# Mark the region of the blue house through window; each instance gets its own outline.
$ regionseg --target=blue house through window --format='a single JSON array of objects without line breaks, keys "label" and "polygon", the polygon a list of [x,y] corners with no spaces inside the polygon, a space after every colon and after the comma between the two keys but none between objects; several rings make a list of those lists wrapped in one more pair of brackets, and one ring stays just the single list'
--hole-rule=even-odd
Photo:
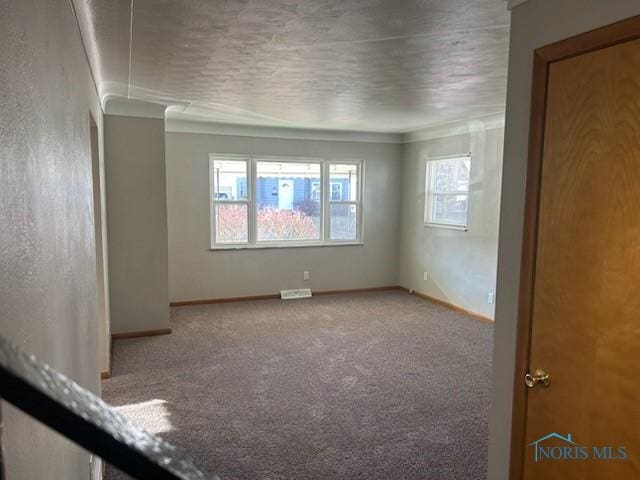
[{"label": "blue house through window", "polygon": [[[258,208],[270,207],[274,208],[297,209],[301,204],[311,201],[320,202],[320,182],[312,179],[299,177],[258,177],[255,191]],[[349,200],[349,179],[332,180],[330,184],[331,201]],[[240,195],[247,194],[247,178],[238,178],[237,183],[237,188]],[[286,190],[292,188],[292,193]]]}]

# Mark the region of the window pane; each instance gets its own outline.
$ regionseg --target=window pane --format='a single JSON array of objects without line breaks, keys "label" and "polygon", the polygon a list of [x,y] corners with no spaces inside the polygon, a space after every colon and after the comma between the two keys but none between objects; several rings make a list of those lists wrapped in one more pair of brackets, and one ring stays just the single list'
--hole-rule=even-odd
[{"label": "window pane", "polygon": [[433,222],[447,223],[450,224],[466,226],[467,218],[467,213],[468,195],[444,194],[436,194],[433,198]]},{"label": "window pane", "polygon": [[352,204],[330,204],[330,236],[331,240],[357,240],[357,206]]},{"label": "window pane", "polygon": [[459,158],[453,158],[434,161],[429,162],[433,177],[432,189],[435,193],[458,192],[467,192],[469,187],[470,171],[470,161],[469,157],[461,157]]},{"label": "window pane", "polygon": [[330,200],[335,201],[358,201],[358,165],[352,164],[330,164],[330,185],[331,189],[330,194]]},{"label": "window pane", "polygon": [[218,201],[233,200],[247,200],[248,196],[247,183],[247,162],[243,160],[214,160],[213,165],[213,176],[214,190],[213,199]]},{"label": "window pane", "polygon": [[231,204],[219,203],[215,205],[215,216],[216,224],[215,228],[216,238],[216,243],[244,243],[248,242],[248,206],[245,204]]},{"label": "window pane", "polygon": [[426,196],[425,201],[425,222],[463,226],[467,225],[468,197],[470,178],[471,158],[466,154],[465,156],[455,157],[437,160],[431,160],[427,162]]},{"label": "window pane", "polygon": [[270,162],[259,161],[256,165],[257,171],[256,190],[255,190],[257,209],[257,241],[320,240],[321,206],[321,165],[316,163]]}]

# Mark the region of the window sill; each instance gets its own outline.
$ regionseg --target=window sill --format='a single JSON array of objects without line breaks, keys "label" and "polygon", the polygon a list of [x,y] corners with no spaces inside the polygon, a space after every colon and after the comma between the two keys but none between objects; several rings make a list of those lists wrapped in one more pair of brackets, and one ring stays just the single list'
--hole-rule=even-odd
[{"label": "window sill", "polygon": [[457,225],[444,224],[438,223],[430,223],[426,222],[425,224],[424,222],[424,227],[429,227],[445,229],[463,231],[468,231],[468,230],[467,226]]},{"label": "window sill", "polygon": [[325,247],[361,246],[364,246],[364,242],[357,242],[329,242],[307,243],[277,243],[269,244],[247,245],[224,245],[212,247],[209,248],[210,251],[222,251],[245,250],[281,249],[292,248]]}]

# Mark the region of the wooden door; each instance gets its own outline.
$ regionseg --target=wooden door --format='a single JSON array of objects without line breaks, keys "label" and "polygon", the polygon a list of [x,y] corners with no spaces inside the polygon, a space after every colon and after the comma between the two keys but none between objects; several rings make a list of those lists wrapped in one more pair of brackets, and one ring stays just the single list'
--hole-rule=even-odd
[{"label": "wooden door", "polygon": [[532,286],[531,290],[529,372],[541,369],[551,376],[548,388],[539,384],[527,390],[522,467],[524,480],[543,479],[617,479],[640,479],[640,40],[631,40],[549,63],[547,69],[546,102],[542,159],[539,179],[537,228]]}]

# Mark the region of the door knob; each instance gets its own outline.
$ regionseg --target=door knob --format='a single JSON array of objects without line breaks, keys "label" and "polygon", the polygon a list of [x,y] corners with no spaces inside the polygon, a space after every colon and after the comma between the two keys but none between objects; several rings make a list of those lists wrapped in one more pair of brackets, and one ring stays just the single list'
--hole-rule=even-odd
[{"label": "door knob", "polygon": [[540,369],[536,369],[533,374],[527,373],[524,378],[525,383],[528,388],[533,388],[540,383],[545,388],[549,386],[550,382],[550,375],[544,371]]}]

